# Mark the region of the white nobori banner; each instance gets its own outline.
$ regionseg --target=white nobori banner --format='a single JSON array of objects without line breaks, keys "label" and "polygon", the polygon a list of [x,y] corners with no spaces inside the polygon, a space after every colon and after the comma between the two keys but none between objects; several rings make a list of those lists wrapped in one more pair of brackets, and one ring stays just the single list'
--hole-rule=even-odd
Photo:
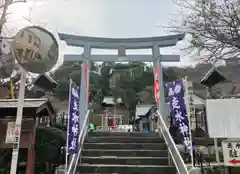
[{"label": "white nobori banner", "polygon": [[8,122],[6,134],[5,143],[13,143],[14,136],[14,132],[15,122]]}]

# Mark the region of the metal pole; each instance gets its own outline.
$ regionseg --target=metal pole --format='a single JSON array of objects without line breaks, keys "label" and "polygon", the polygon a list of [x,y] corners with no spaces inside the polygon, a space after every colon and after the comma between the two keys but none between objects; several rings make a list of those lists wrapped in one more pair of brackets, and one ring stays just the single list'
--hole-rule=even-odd
[{"label": "metal pole", "polygon": [[[220,159],[219,155],[218,142],[217,138],[214,138],[214,143],[215,155],[217,164],[220,165]],[[212,97],[211,92],[211,88],[209,87],[208,86],[207,97],[209,99],[213,98]]]},{"label": "metal pole", "polygon": [[[90,66],[87,59],[90,57],[91,53],[91,49],[90,45],[85,45],[84,48],[83,56],[85,57],[84,63],[81,64],[81,74],[80,85],[80,109],[79,115],[80,121],[79,130],[83,129],[83,124],[85,117],[87,113],[88,103],[88,97],[89,79],[89,68]],[[71,159],[69,163],[68,172],[66,173],[70,173],[74,171],[77,165],[77,154],[74,154]],[[79,141],[78,143],[80,143]]]},{"label": "metal pole", "polygon": [[214,145],[215,151],[216,161],[219,166],[220,164],[220,159],[219,154],[218,143],[218,139],[216,138],[214,138]]},{"label": "metal pole", "polygon": [[19,95],[18,102],[17,113],[15,125],[14,134],[14,138],[13,147],[12,156],[11,167],[10,174],[16,174],[17,170],[18,158],[20,142],[21,129],[23,109],[24,105],[25,86],[26,82],[26,74],[23,69],[22,71],[21,69],[21,75],[20,84]]},{"label": "metal pole", "polygon": [[191,124],[190,118],[191,120],[190,116],[191,115],[190,112],[190,110],[189,97],[188,84],[187,78],[186,76],[183,80],[184,85],[185,89],[185,103],[187,111],[188,118],[189,130],[190,146],[191,163],[193,169],[194,165],[193,151],[192,140],[191,126],[190,122]]},{"label": "metal pole", "polygon": [[[86,97],[86,87],[84,69],[84,64],[81,64],[81,73],[80,90],[80,98],[79,115],[80,124],[79,126],[79,130],[80,132],[83,127],[84,117],[85,113]],[[74,161],[77,159],[77,154],[73,154],[68,162],[69,163],[68,166],[68,171],[67,173],[69,174],[73,172],[75,165],[78,162]]]},{"label": "metal pole", "polygon": [[[66,140],[66,144],[65,157],[65,174],[67,174],[68,166],[68,154],[69,156],[68,151],[68,137],[69,127],[69,123],[70,123],[68,119],[70,106],[70,100],[68,103],[68,107],[67,122],[67,131],[66,136],[67,136]],[[69,83],[69,100],[71,96],[71,94],[72,81],[70,78]],[[63,114],[63,118],[64,120],[64,116]]]},{"label": "metal pole", "polygon": [[[85,95],[85,107],[84,109],[85,113],[82,117],[83,118],[82,129],[85,129],[85,127],[83,127],[83,125],[84,121],[87,115],[87,117],[89,116],[88,107],[89,90],[89,86],[90,70],[91,66],[88,60],[86,59],[86,61],[83,65],[84,76],[85,82],[85,86],[86,90]],[[89,46],[85,46],[84,49],[84,54],[87,59],[88,58],[90,57],[91,52],[91,48]],[[79,158],[80,156],[80,150],[77,155],[76,161],[75,164],[73,171],[74,172],[75,172],[79,161],[80,164]],[[80,138],[79,137],[78,143],[81,144]],[[86,128],[87,130],[86,131],[88,132],[88,129]],[[79,116],[81,117],[81,115]],[[80,159],[81,161],[81,158]]]}]

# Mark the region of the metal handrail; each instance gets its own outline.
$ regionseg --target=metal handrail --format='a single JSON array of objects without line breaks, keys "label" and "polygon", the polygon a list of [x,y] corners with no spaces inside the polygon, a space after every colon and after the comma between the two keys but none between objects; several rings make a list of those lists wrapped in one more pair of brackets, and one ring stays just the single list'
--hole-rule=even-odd
[{"label": "metal handrail", "polygon": [[81,128],[78,141],[79,145],[79,149],[78,154],[74,154],[71,159],[70,164],[68,168],[67,174],[70,174],[75,173],[78,162],[81,152],[84,140],[86,136],[88,131],[87,132],[88,128],[88,118],[90,111],[88,110],[86,115],[85,116],[84,121],[82,126],[82,130]]},{"label": "metal handrail", "polygon": [[159,111],[157,111],[157,113],[159,117],[159,132],[161,132],[164,139],[167,145],[168,149],[169,152],[171,156],[176,168],[178,172],[178,174],[189,174],[189,172],[187,168],[186,164],[185,164],[183,159],[179,152],[177,147],[171,135],[170,134],[168,129]]}]

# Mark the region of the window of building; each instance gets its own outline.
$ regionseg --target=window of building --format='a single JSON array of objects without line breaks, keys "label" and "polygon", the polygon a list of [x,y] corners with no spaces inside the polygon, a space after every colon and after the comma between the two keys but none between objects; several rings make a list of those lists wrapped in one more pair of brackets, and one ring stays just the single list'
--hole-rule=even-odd
[{"label": "window of building", "polygon": [[199,127],[203,129],[207,128],[206,127],[206,125],[205,112],[201,109],[197,111],[196,114],[196,121],[197,127]]},{"label": "window of building", "polygon": [[29,55],[29,59],[34,59],[33,56],[33,50],[30,50]]},{"label": "window of building", "polygon": [[32,52],[33,54],[32,50],[28,49],[26,49],[26,52],[25,57],[26,55],[25,60],[33,59],[32,58]]},{"label": "window of building", "polygon": [[35,54],[35,59],[37,59],[42,60],[42,56],[37,52]]},{"label": "window of building", "polygon": [[18,49],[16,50],[17,54],[17,57],[21,58],[23,53],[23,49]]},{"label": "window of building", "polygon": [[150,127],[149,123],[143,123],[142,126],[143,129],[149,129]]},{"label": "window of building", "polygon": [[24,32],[23,30],[20,34],[21,39],[23,36],[24,38]]},{"label": "window of building", "polygon": [[29,34],[28,41],[28,43],[32,43],[32,36],[33,35]]}]

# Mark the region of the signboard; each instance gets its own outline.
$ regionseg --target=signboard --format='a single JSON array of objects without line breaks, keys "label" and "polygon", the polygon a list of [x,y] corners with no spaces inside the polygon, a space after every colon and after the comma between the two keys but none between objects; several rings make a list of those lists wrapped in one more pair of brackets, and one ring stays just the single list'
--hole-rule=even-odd
[{"label": "signboard", "polygon": [[191,132],[188,115],[186,106],[185,101],[185,95],[184,82],[182,81],[178,81],[180,82],[173,82],[166,84],[166,89],[167,87],[169,101],[172,114],[173,125],[175,125],[179,133],[182,142],[190,151],[191,153],[192,145],[190,130]]},{"label": "signboard", "polygon": [[222,141],[222,145],[224,158],[224,164],[227,166],[231,166],[235,167],[240,166],[240,140],[236,141]]},{"label": "signboard", "polygon": [[5,143],[13,143],[14,136],[14,132],[15,122],[8,122],[6,134]]},{"label": "signboard", "polygon": [[240,114],[240,99],[208,99],[206,102],[206,108],[207,120],[209,136],[212,138],[239,138],[240,134],[240,128],[239,130],[240,124],[240,120],[239,122]]},{"label": "signboard", "polygon": [[155,75],[154,88],[155,96],[156,104],[159,104],[160,97],[160,93],[159,78],[159,69],[158,65],[156,65],[155,70]]},{"label": "signboard", "polygon": [[20,142],[19,143],[20,137],[20,132],[21,128],[20,125],[16,125],[14,131],[13,147],[13,151],[18,151]]},{"label": "signboard", "polygon": [[68,118],[68,126],[67,133],[68,131],[67,138],[67,153],[70,154],[74,154],[78,153],[79,149],[79,147],[78,140],[80,131],[79,128],[80,121],[79,116],[79,106],[80,98],[79,100],[80,94],[79,86],[78,86],[71,80],[70,80],[69,99]]}]

